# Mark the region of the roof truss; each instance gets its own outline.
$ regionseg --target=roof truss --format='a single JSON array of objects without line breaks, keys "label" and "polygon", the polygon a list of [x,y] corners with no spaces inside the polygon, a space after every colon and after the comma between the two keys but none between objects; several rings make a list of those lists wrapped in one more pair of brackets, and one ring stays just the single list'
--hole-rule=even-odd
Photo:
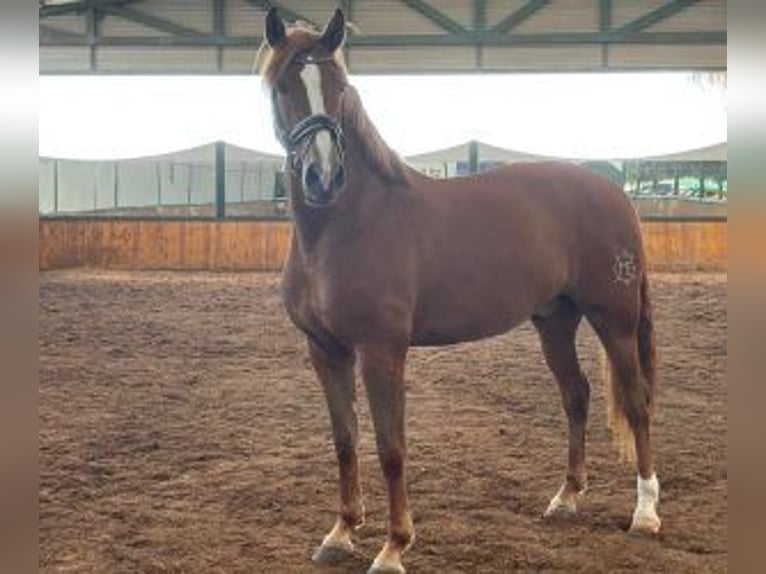
[{"label": "roof truss", "polygon": [[[393,71],[406,72],[439,71],[439,57],[444,61],[444,71],[464,72],[513,70],[522,48],[532,55],[523,71],[561,71],[645,69],[726,69],[726,39],[725,2],[690,0],[653,1],[599,0],[525,0],[500,4],[493,0],[472,0],[463,16],[456,16],[455,5],[444,0],[388,0],[387,9],[396,11],[402,24],[394,30],[374,31],[351,34],[346,42],[352,71],[360,73]],[[189,0],[184,3],[172,0],[39,0],[40,73],[249,73],[228,56],[259,48],[261,26],[251,28],[259,34],[244,34],[226,29],[234,11],[257,21],[271,6],[276,6],[285,19],[315,23],[318,2],[295,0]],[[593,14],[592,26],[566,29],[567,12],[576,4]],[[328,9],[337,4],[344,8],[353,22],[355,14],[371,13],[369,0],[325,1]],[[111,54],[130,54],[132,50],[156,56],[153,61],[149,57],[114,68]],[[411,55],[387,71],[386,58],[392,51]],[[105,21],[139,32],[118,34],[105,32]],[[169,49],[181,54],[173,66],[163,67],[162,59]],[[573,47],[580,47],[582,56],[571,55],[564,66],[558,56]],[[635,15],[617,21],[616,13],[625,13],[627,3]],[[204,65],[198,64],[201,53],[215,55]],[[61,54],[80,54],[69,62]],[[677,30],[667,25],[682,18]],[[183,63],[184,50],[188,53],[189,63]],[[589,47],[601,54],[595,60]],[[714,16],[698,18],[703,12]]]}]

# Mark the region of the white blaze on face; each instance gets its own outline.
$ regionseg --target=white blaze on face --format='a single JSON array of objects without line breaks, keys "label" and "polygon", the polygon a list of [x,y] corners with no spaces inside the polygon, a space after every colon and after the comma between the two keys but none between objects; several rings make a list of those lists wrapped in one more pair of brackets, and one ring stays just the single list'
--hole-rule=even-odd
[{"label": "white blaze on face", "polygon": [[[302,80],[306,89],[311,114],[326,114],[322,84],[321,72],[319,66],[315,64],[306,64],[300,74]],[[317,162],[321,170],[323,182],[328,187],[332,176],[332,172],[330,158],[333,146],[330,134],[327,130],[321,130],[316,135],[313,142],[313,151]]]}]

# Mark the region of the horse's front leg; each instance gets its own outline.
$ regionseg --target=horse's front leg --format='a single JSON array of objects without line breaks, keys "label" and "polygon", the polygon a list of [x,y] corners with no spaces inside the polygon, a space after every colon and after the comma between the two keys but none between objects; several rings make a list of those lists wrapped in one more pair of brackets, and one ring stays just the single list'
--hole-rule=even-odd
[{"label": "horse's front leg", "polygon": [[353,551],[351,536],[352,531],[364,523],[364,511],[359,483],[357,449],[358,433],[355,406],[356,393],[354,375],[354,356],[352,352],[336,350],[330,353],[313,343],[309,342],[310,355],[313,366],[322,385],[331,418],[333,438],[339,466],[339,515],[333,528],[313,555],[312,560],[320,564],[334,564],[350,556]]},{"label": "horse's front leg", "polygon": [[415,534],[406,491],[405,462],[406,458],[404,364],[407,350],[406,346],[373,344],[361,346],[359,352],[362,373],[367,392],[376,435],[377,450],[388,489],[389,505],[388,539],[384,547],[374,560],[368,574],[403,573],[404,569],[401,563],[401,556],[414,540]]}]

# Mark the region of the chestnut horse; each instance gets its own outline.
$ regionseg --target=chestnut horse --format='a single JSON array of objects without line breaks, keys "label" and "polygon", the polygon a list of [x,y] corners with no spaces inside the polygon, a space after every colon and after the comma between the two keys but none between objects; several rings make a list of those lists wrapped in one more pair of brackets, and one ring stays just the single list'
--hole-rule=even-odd
[{"label": "chestnut horse", "polygon": [[313,557],[317,563],[332,563],[352,553],[351,533],[363,523],[364,513],[359,482],[354,368],[357,361],[366,388],[389,499],[388,538],[369,572],[404,572],[400,558],[415,538],[406,485],[405,394],[405,360],[409,346],[443,345],[484,338],[508,331],[530,317],[539,334],[545,358],[558,384],[569,427],[568,465],[565,480],[543,514],[572,513],[586,487],[585,434],[590,388],[576,356],[575,334],[583,315],[597,332],[610,363],[609,418],[616,444],[637,466],[637,500],[631,530],[655,534],[661,525],[656,510],[659,492],[650,443],[650,421],[655,387],[654,350],[645,258],[636,213],[621,189],[583,168],[557,162],[519,164],[468,177],[443,180],[430,179],[404,164],[384,143],[363,108],[357,91],[349,84],[341,50],[347,24],[339,9],[321,34],[298,24],[287,28],[273,8],[266,17],[266,40],[259,56],[259,71],[272,98],[275,133],[288,152],[289,192],[295,228],[283,278],[283,299],[290,318],[306,336],[311,360],[326,397],[339,469],[339,516]]}]

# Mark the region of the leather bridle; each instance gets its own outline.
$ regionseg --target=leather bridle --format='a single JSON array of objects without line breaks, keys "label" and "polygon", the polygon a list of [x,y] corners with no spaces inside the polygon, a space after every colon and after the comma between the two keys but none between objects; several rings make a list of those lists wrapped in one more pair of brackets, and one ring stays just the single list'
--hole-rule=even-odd
[{"label": "leather bridle", "polygon": [[[275,86],[271,92],[272,106],[276,117],[277,135],[287,152],[287,162],[291,170],[296,173],[300,171],[307,148],[304,144],[319,132],[325,130],[329,132],[331,139],[342,162],[345,155],[345,138],[340,120],[326,114],[316,114],[310,115],[298,121],[288,133],[285,127],[285,122],[280,110],[277,100],[277,90]],[[294,62],[309,64],[316,64],[326,61],[332,61],[331,57],[319,59],[309,55],[296,57]],[[344,91],[341,92],[339,110],[341,110],[340,116],[342,119],[342,112]]]}]

